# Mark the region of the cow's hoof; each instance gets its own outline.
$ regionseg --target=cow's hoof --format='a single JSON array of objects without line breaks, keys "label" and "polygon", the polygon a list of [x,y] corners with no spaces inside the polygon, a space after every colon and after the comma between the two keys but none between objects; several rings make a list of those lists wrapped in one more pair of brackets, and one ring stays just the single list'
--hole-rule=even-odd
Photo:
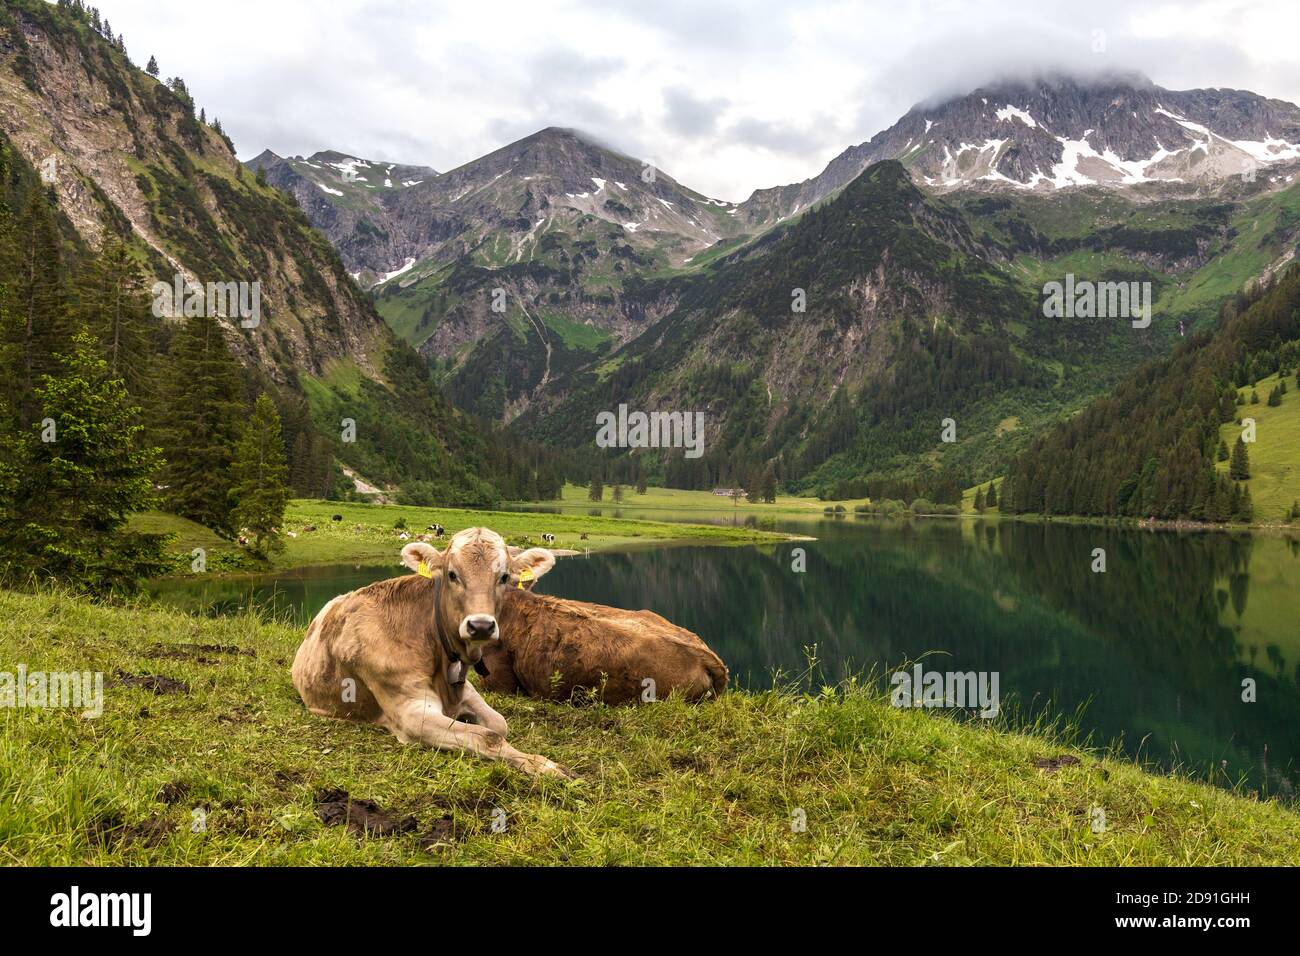
[{"label": "cow's hoof", "polygon": [[533,776],[541,776],[556,777],[568,780],[574,780],[578,779],[575,774],[551,760],[540,755],[529,755],[523,769]]}]

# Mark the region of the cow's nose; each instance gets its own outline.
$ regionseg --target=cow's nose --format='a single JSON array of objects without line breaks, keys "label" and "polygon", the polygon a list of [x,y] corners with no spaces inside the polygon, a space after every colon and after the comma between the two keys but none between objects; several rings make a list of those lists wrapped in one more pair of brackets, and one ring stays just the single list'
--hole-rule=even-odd
[{"label": "cow's nose", "polygon": [[475,640],[486,640],[491,638],[495,635],[497,626],[495,619],[489,616],[480,615],[467,618],[465,623],[469,638]]}]

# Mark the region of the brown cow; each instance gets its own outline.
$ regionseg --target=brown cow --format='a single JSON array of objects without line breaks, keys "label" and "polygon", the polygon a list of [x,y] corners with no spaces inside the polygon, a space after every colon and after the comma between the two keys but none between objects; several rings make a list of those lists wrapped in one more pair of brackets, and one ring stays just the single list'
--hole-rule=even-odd
[{"label": "brown cow", "polygon": [[592,690],[607,703],[620,704],[665,697],[675,692],[692,701],[723,692],[728,682],[728,669],[718,656],[695,634],[648,610],[632,611],[533,593],[527,579],[524,590],[514,590],[505,596],[497,612],[503,638],[485,649],[483,687],[494,692],[521,693],[544,699],[569,699],[576,690]]},{"label": "brown cow", "polygon": [[379,724],[406,743],[415,742],[442,749],[466,751],[507,763],[529,774],[572,776],[546,757],[519,751],[506,743],[507,724],[466,679],[468,666],[480,667],[485,650],[502,639],[497,617],[503,599],[517,587],[521,574],[534,580],[554,567],[554,558],[546,549],[508,550],[500,536],[486,528],[469,528],[455,534],[444,553],[418,541],[402,548],[403,562],[418,574],[378,582],[333,599],[315,617],[291,667],[295,686],[311,713]]}]

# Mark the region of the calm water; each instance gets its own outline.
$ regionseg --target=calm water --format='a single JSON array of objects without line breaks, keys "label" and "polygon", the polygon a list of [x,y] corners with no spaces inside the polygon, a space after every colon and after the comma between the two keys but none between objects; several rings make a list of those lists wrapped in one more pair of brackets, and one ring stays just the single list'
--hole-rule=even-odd
[{"label": "calm water", "polygon": [[[721,655],[742,687],[769,686],[776,671],[792,676],[806,672],[812,645],[826,680],[924,657],[927,670],[999,672],[1001,696],[1022,714],[1081,715],[1081,730],[1097,743],[1118,741],[1129,754],[1166,766],[1178,762],[1222,783],[1242,776],[1271,795],[1292,796],[1300,767],[1300,541],[1249,535],[1151,533],[1009,522],[931,521],[891,523],[850,517],[836,520],[779,520],[763,526],[816,536],[818,540],[758,548],[678,547],[562,559],[538,587],[551,594],[632,608],[649,608],[698,633]],[[193,609],[231,610],[256,601],[306,622],[333,595],[400,572],[400,568],[316,568],[279,577],[162,585],[160,598]],[[1107,549],[1107,573],[1091,572],[1092,549]],[[707,520],[700,514],[643,513],[658,519]],[[806,571],[792,571],[795,547],[806,549]],[[1255,681],[1257,701],[1242,702],[1244,679]]]}]

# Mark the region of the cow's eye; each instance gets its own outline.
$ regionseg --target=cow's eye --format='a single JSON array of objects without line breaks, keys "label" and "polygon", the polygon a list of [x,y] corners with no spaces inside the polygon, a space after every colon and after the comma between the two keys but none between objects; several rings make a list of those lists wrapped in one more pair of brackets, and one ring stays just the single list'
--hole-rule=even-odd
[{"label": "cow's eye", "polygon": [[500,578],[500,583],[504,585],[508,583],[509,577],[508,573],[503,573]]},{"label": "cow's eye", "polygon": [[450,582],[458,582],[458,578],[457,574],[453,571],[449,571],[448,575]]}]

